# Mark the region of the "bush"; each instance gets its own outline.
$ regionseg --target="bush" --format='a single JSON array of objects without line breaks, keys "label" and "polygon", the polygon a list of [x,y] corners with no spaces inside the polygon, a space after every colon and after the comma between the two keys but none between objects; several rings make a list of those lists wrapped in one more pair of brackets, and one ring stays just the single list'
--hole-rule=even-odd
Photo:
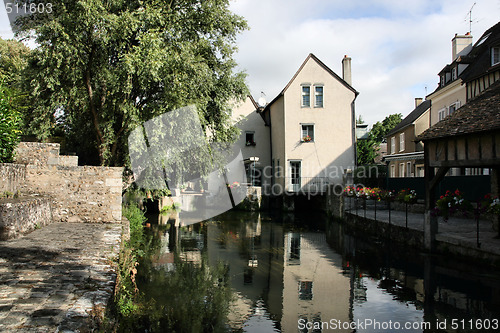
[{"label": "bush", "polygon": [[5,163],[12,162],[13,158],[13,153],[19,141],[21,118],[19,112],[12,107],[10,90],[4,85],[3,81],[0,81],[0,163]]}]

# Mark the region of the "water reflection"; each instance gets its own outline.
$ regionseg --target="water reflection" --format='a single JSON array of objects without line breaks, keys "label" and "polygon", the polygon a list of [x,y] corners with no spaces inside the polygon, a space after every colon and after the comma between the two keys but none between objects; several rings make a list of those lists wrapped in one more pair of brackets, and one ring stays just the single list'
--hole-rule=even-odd
[{"label": "water reflection", "polygon": [[[232,300],[228,301],[229,311],[225,328],[238,332],[319,332],[324,331],[347,332],[382,332],[398,331],[427,332],[436,331],[438,323],[447,322],[447,329],[451,331],[452,319],[500,319],[500,278],[497,273],[411,252],[393,248],[390,243],[365,239],[344,229],[343,225],[318,217],[283,216],[279,217],[256,213],[229,212],[210,221],[183,227],[178,219],[161,217],[151,230],[159,244],[151,258],[152,271],[139,287],[160,304],[164,304],[161,295],[165,293],[165,274],[177,270],[175,262],[176,252],[183,262],[202,264],[206,261],[212,268],[223,262],[224,275],[230,282]],[[168,288],[180,288],[172,284]],[[478,331],[473,328],[462,331]],[[422,326],[426,321],[430,326]]]}]

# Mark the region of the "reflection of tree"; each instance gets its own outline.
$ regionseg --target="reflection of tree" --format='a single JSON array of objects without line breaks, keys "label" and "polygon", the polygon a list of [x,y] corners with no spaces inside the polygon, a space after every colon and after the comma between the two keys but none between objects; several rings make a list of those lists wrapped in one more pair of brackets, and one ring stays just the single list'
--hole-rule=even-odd
[{"label": "reflection of tree", "polygon": [[[209,265],[206,256],[202,254],[199,262],[186,262],[182,260],[181,242],[174,247],[173,260],[173,270],[155,269],[154,262],[161,254],[162,244],[160,235],[172,230],[172,226],[162,225],[155,225],[152,231],[144,234],[141,248],[142,258],[139,263],[137,280],[140,295],[136,300],[137,306],[131,317],[122,318],[120,331],[129,332],[145,331],[152,332],[205,332],[224,331],[227,323],[227,317],[232,296],[229,283],[228,268],[221,263],[214,265]],[[179,230],[179,237],[184,240],[189,249],[206,248],[197,235],[206,234],[206,225],[200,224]]]},{"label": "reflection of tree", "polygon": [[139,329],[151,332],[204,332],[223,331],[226,326],[228,312],[231,299],[231,292],[229,284],[227,267],[220,263],[214,266],[210,266],[206,257],[202,256],[201,263],[182,262],[176,253],[175,268],[167,273],[163,270],[149,270],[149,282],[141,290],[146,296],[143,303],[144,311],[132,331]]}]

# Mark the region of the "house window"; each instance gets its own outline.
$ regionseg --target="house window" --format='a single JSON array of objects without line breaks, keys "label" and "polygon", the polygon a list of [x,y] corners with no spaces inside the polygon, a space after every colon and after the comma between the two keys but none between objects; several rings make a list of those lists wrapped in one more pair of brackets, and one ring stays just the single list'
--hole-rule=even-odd
[{"label": "house window", "polygon": [[399,151],[401,152],[405,150],[405,134],[403,133],[401,133],[400,136]]},{"label": "house window", "polygon": [[300,281],[299,284],[299,300],[312,300],[313,298],[313,289],[312,291],[313,282],[311,281]]},{"label": "house window", "polygon": [[301,127],[301,141],[304,142],[313,142],[314,140],[314,125],[310,124],[302,124]]},{"label": "house window", "polygon": [[492,66],[496,65],[500,63],[500,47],[492,47],[491,52],[491,62]]},{"label": "house window", "polygon": [[310,107],[310,86],[302,86],[302,102],[301,106],[304,107]]},{"label": "house window", "polygon": [[391,140],[391,152],[392,154],[396,153],[395,144],[395,137],[392,137]]},{"label": "house window", "polygon": [[314,106],[322,108],[323,106],[323,86],[315,86],[315,101]]},{"label": "house window", "polygon": [[444,109],[440,109],[438,112],[438,119],[439,121],[443,120],[446,116],[446,108],[442,108]]},{"label": "house window", "polygon": [[395,165],[391,165],[391,178],[395,178],[396,177],[395,172]]},{"label": "house window", "polygon": [[455,67],[453,68],[452,69],[452,80],[458,79],[457,78],[457,68]]},{"label": "house window", "polygon": [[457,102],[449,106],[448,113],[448,115],[450,115],[456,111],[460,106],[460,102]]},{"label": "house window", "polygon": [[400,163],[399,166],[399,177],[405,177],[405,165],[404,163]]},{"label": "house window", "polygon": [[407,177],[411,177],[412,172],[411,171],[412,167],[411,169],[411,162],[407,162],[407,164],[406,173]]},{"label": "house window", "polygon": [[255,140],[255,132],[248,132],[248,130],[245,134],[245,138],[246,146],[254,146],[256,145]]},{"label": "house window", "polygon": [[445,76],[443,75],[441,75],[440,80],[440,85],[442,88],[445,84]]}]

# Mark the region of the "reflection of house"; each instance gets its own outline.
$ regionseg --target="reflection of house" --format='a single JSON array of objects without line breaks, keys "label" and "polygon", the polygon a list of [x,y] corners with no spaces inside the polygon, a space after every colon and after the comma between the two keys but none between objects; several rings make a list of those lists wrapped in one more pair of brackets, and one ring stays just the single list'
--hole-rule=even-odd
[{"label": "reflection of house", "polygon": [[384,158],[388,163],[388,174],[390,178],[399,177],[423,177],[424,170],[423,151],[423,145],[420,143],[415,143],[415,137],[423,132],[429,125],[429,120],[431,101],[427,100],[422,102],[421,98],[415,98],[415,109],[406,117],[393,129],[386,135],[387,141],[388,155]]},{"label": "reflection of house", "polygon": [[351,286],[350,277],[342,274],[342,256],[334,252],[328,245],[324,234],[316,233],[297,233],[291,232],[285,235],[285,249],[283,279],[284,283],[283,294],[283,307],[282,332],[296,332],[299,321],[311,325],[315,322],[328,322],[332,319],[348,322],[350,309],[345,305],[349,303]]},{"label": "reflection of house", "polygon": [[222,223],[210,223],[207,228],[207,254],[210,264],[214,265],[218,262],[224,263],[227,267],[232,289],[235,293],[235,300],[231,309],[231,326],[237,329],[242,327],[255,316],[258,308],[268,316],[279,322],[282,314],[283,269],[282,252],[279,250],[283,248],[283,229],[271,223],[262,223],[260,216],[256,219],[254,215],[249,215],[247,220],[240,218],[234,220],[225,218]]},{"label": "reflection of house", "polygon": [[[326,183],[332,183],[341,179],[344,169],[353,169],[355,161],[355,125],[354,102],[358,93],[351,85],[351,59],[346,56],[342,62],[344,78],[341,78],[311,53],[280,94],[268,104],[259,108],[250,97],[239,109],[234,111],[233,119],[242,114],[247,120],[238,124],[242,132],[239,142],[244,158],[259,157],[257,168],[271,167],[258,179],[264,184],[279,184],[281,189],[289,192],[308,191],[312,189],[322,191]],[[258,120],[257,111],[262,118]]]}]

